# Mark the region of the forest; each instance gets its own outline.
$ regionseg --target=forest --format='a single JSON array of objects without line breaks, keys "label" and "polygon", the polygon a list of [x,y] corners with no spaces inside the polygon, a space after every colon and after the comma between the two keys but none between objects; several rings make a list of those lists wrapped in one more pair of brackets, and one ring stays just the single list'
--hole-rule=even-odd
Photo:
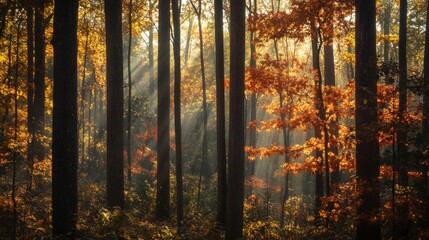
[{"label": "forest", "polygon": [[103,0],[0,0],[0,239],[227,239],[277,240],[284,239],[429,239],[429,30],[429,0]]}]

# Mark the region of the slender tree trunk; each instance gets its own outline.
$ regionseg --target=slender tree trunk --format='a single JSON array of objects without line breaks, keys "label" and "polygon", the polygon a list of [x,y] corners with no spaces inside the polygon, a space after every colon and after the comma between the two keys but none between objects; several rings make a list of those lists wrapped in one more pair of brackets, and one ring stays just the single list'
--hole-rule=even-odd
[{"label": "slender tree trunk", "polygon": [[70,0],[68,1],[55,1],[54,20],[54,37],[52,42],[54,47],[54,60],[53,119],[52,146],[52,219],[53,233],[54,237],[62,238],[67,234],[69,238],[73,238],[76,230],[77,212],[77,176],[78,154],[77,97],[77,34],[78,0]]},{"label": "slender tree trunk", "polygon": [[33,140],[35,145],[34,147],[35,153],[34,151],[35,156],[39,161],[43,160],[45,155],[41,137],[44,133],[45,113],[45,49],[45,37],[44,14],[44,9],[45,9],[43,0],[36,0],[35,21],[35,76],[34,81],[35,85],[34,92],[34,120],[35,134],[37,135]]},{"label": "slender tree trunk", "polygon": [[[398,182],[401,187],[406,188],[408,185],[408,168],[407,164],[408,158],[407,138],[408,132],[405,117],[407,110],[407,44],[407,0],[400,0],[400,17],[399,40],[399,107],[398,116],[400,123],[400,125],[397,130],[397,144],[399,161],[399,169]],[[399,220],[397,229],[395,226],[396,232],[395,236],[401,239],[408,237],[410,230],[410,223],[408,220],[408,203],[405,201],[400,204],[398,208]]]},{"label": "slender tree trunk", "polygon": [[131,173],[132,155],[131,148],[131,140],[132,106],[132,86],[131,59],[132,37],[132,18],[133,4],[132,0],[130,0],[129,3],[129,14],[128,18],[129,22],[129,29],[128,50],[127,62],[128,76],[128,108],[127,141],[127,145],[128,175],[128,184],[131,189],[131,182],[132,178]]},{"label": "slender tree trunk", "polygon": [[[325,85],[334,87],[336,86],[335,69],[334,56],[333,43],[332,39],[325,44],[324,49],[324,69]],[[340,180],[340,174],[338,158],[338,147],[335,143],[334,145],[331,144],[327,151],[333,153],[335,157],[333,161],[331,161],[330,165],[333,170],[331,174],[331,184],[333,188],[336,188]],[[329,123],[329,128],[331,129],[331,133],[335,140],[338,136],[338,118]],[[324,161],[329,161],[329,157]],[[332,31],[334,26],[331,25]]]},{"label": "slender tree trunk", "polygon": [[[280,221],[280,228],[283,228],[284,224],[284,216],[286,201],[288,200],[289,196],[289,173],[286,173],[284,177],[283,195],[282,200],[281,206]],[[282,125],[283,141],[285,149],[288,148],[290,145],[290,131],[289,126],[286,126],[285,118],[286,118],[285,114],[283,112],[280,114],[281,122],[282,120]],[[280,109],[284,109],[283,99],[283,95],[280,91],[279,97]],[[290,162],[290,158],[287,154],[286,150],[285,150],[284,155],[284,163],[287,163],[286,164]]]},{"label": "slender tree trunk", "polygon": [[123,157],[124,146],[123,115],[124,117],[123,94],[123,63],[122,40],[122,1],[118,0],[104,0],[105,11],[107,66],[106,70],[107,88],[107,203],[109,207],[117,206],[123,209],[124,205],[124,155]]},{"label": "slender tree trunk", "polygon": [[182,151],[182,139],[181,116],[181,88],[180,90],[181,82],[181,70],[180,47],[181,43],[180,18],[180,4],[178,0],[172,0],[172,8],[174,28],[174,40],[173,44],[174,56],[174,111],[175,131],[176,153],[176,181],[177,203],[177,227],[179,232],[181,232],[183,225],[183,194]]},{"label": "slender tree trunk", "polygon": [[205,69],[204,56],[203,35],[202,22],[201,17],[202,19],[202,1],[198,0],[198,6],[197,8],[191,0],[191,3],[197,16],[199,33],[200,55],[201,77],[202,81],[203,99],[202,107],[203,109],[203,135],[202,152],[202,156],[200,173],[198,187],[198,193],[197,202],[200,203],[200,197],[202,185],[203,174],[207,181],[208,180],[209,174],[207,158],[208,158],[208,140],[207,125],[208,119],[207,108],[206,85]]},{"label": "slender tree trunk", "polygon": [[[429,31],[425,31],[425,40],[424,63],[424,80],[423,103],[423,114],[422,129],[422,133],[425,139],[425,146],[429,145]],[[422,159],[421,165],[423,188],[423,192],[422,196],[426,196],[429,195],[428,174],[428,167],[424,163],[424,159]],[[425,198],[425,214],[423,222],[424,227],[429,229],[429,199]],[[429,4],[427,4],[426,21],[426,29],[429,29]]]},{"label": "slender tree trunk", "polygon": [[329,167],[327,153],[327,146],[328,138],[325,120],[326,119],[322,93],[322,84],[323,82],[320,67],[320,44],[317,38],[316,34],[312,38],[312,47],[313,67],[316,71],[315,81],[316,95],[316,108],[318,112],[318,117],[321,122],[321,126],[316,125],[314,129],[316,138],[322,139],[322,130],[324,134],[324,151],[316,150],[316,158],[318,162],[318,168],[316,174],[316,188],[315,211],[315,220],[316,225],[320,223],[319,212],[321,208],[321,199],[323,196],[323,163],[325,163],[325,170],[326,192],[329,196],[330,189],[329,188]]},{"label": "slender tree trunk", "polygon": [[[256,52],[256,46],[254,42],[254,34],[255,34],[252,30],[250,33],[250,68],[255,70],[256,66],[256,60],[255,56]],[[250,106],[251,104],[250,111],[250,121],[252,122],[256,120],[257,110],[257,99],[256,92],[252,92],[251,97]],[[249,144],[250,147],[256,148],[256,130],[257,129],[254,128],[250,129]],[[254,17],[257,13],[257,1],[255,0],[253,2],[253,10],[251,5],[252,1],[251,0],[249,1],[250,5],[250,11],[249,15]],[[255,174],[255,170],[256,160],[252,160],[250,163],[250,177],[253,177]],[[250,194],[252,192],[251,188],[250,190]]]},{"label": "slender tree trunk", "polygon": [[230,36],[230,75],[231,79],[230,98],[230,116],[229,139],[228,171],[227,210],[226,240],[234,240],[238,238],[242,238],[243,220],[244,181],[244,82],[245,68],[244,64],[245,54],[245,0],[230,1],[230,11],[235,14],[231,14],[231,32],[235,33]]},{"label": "slender tree trunk", "polygon": [[[21,19],[18,20],[17,32],[16,55],[15,65],[14,88],[14,141],[17,142],[18,140],[18,91],[19,63],[19,59],[20,37]],[[17,161],[18,151],[15,146],[13,153],[13,165],[12,188],[12,192],[13,212],[13,226],[12,239],[16,239],[17,235],[16,236],[17,230],[17,201],[16,197],[17,173]]]},{"label": "slender tree trunk", "polygon": [[85,36],[84,56],[83,59],[83,67],[82,80],[80,93],[81,95],[80,107],[81,113],[81,118],[79,124],[82,128],[81,147],[81,170],[83,173],[83,169],[85,161],[85,124],[86,126],[85,119],[85,109],[86,93],[87,89],[86,84],[86,73],[87,65],[88,53],[89,31],[88,21],[86,18],[86,11],[84,15],[86,31]]},{"label": "slender tree trunk", "polygon": [[356,149],[356,164],[358,199],[360,203],[357,207],[358,218],[356,239],[381,239],[381,231],[379,218],[380,196],[380,188],[378,178],[380,174],[380,165],[377,124],[378,118],[376,97],[377,99],[377,84],[378,74],[376,62],[376,0],[356,0],[356,94],[356,140],[357,144]]},{"label": "slender tree trunk", "polygon": [[158,131],[157,151],[158,155],[157,168],[157,183],[156,206],[156,217],[161,220],[165,220],[169,218],[170,214],[170,198],[169,194],[170,186],[170,180],[169,176],[170,170],[170,162],[169,131],[170,121],[169,117],[170,109],[170,0],[159,0],[159,13],[158,48]]},{"label": "slender tree trunk", "polygon": [[89,96],[88,103],[88,127],[87,131],[88,141],[88,145],[86,150],[88,154],[87,161],[87,167],[86,171],[89,176],[92,176],[92,172],[91,166],[92,158],[94,157],[91,153],[90,148],[91,150],[91,139],[92,117],[92,107],[93,93],[94,87],[95,75],[90,74],[89,80],[88,85]]},{"label": "slender tree trunk", "polygon": [[216,219],[217,223],[217,228],[224,229],[226,222],[227,186],[226,148],[225,131],[225,114],[224,73],[224,51],[223,28],[223,0],[215,0],[215,33],[216,55],[216,125],[217,133],[216,137],[217,141],[217,211]]},{"label": "slender tree trunk", "polygon": [[34,23],[33,25],[34,12],[33,8],[30,4],[26,9],[27,15],[27,22],[26,20],[27,28],[27,126],[29,135],[27,151],[27,162],[29,167],[28,180],[27,190],[27,194],[30,194],[32,187],[32,182],[34,158],[34,152],[32,140],[34,136],[34,118],[33,114],[34,94],[34,35],[33,37],[34,31],[33,32]]}]

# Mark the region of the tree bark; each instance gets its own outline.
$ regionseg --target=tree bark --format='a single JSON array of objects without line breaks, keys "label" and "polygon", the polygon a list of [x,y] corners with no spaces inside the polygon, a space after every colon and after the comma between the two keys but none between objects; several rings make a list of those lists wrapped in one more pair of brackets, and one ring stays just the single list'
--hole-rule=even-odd
[{"label": "tree bark", "polygon": [[[18,19],[17,33],[16,48],[15,73],[14,80],[14,141],[17,142],[18,138],[18,88],[19,66],[19,59],[20,37],[20,33],[21,23],[22,19]],[[11,194],[13,206],[13,226],[12,239],[16,239],[17,229],[17,201],[16,197],[17,173],[17,158],[19,153],[15,146],[15,148],[13,151],[13,163],[12,190]]]},{"label": "tree bark", "polygon": [[45,154],[42,142],[40,137],[44,134],[45,114],[45,70],[45,37],[44,14],[44,10],[45,8],[43,0],[36,0],[35,21],[35,58],[34,99],[34,113],[34,128],[36,136],[33,140],[34,144],[34,156],[40,161],[44,159]]},{"label": "tree bark", "polygon": [[34,94],[34,30],[33,32],[34,24],[33,25],[34,12],[33,8],[30,4],[26,9],[27,15],[26,26],[27,24],[27,127],[29,135],[28,145],[27,150],[27,162],[29,167],[27,191],[30,192],[32,188],[32,182],[34,158],[34,152],[33,145],[32,141],[34,133],[34,118],[33,114]]},{"label": "tree bark", "polygon": [[106,37],[107,67],[106,71],[107,87],[107,203],[110,208],[116,206],[122,208],[124,207],[124,158],[123,154],[124,148],[124,141],[123,120],[124,116],[123,95],[123,62],[122,39],[122,1],[118,0],[104,0],[106,32]]},{"label": "tree bark", "polygon": [[78,0],[70,0],[68,1],[55,1],[54,20],[54,37],[52,42],[54,47],[54,82],[53,97],[54,101],[53,110],[52,156],[52,219],[53,233],[54,237],[63,237],[68,234],[73,239],[76,230],[77,212],[77,176],[78,154],[77,99],[77,29],[78,7]]},{"label": "tree bark", "polygon": [[377,83],[378,77],[376,51],[376,0],[356,0],[356,91],[355,95],[356,107],[356,163],[358,199],[360,203],[357,207],[358,219],[356,237],[358,239],[381,239],[381,233],[380,222],[378,217],[380,204],[380,188],[378,178],[380,174],[380,165],[377,123],[378,119],[377,104],[376,100],[377,96]]},{"label": "tree bark", "polygon": [[131,146],[131,140],[132,108],[132,82],[131,61],[132,39],[132,18],[133,4],[132,0],[130,0],[129,3],[129,14],[128,18],[129,22],[129,27],[128,50],[127,62],[128,78],[128,112],[127,137],[127,156],[128,164],[127,168],[128,172],[128,184],[130,188],[131,186],[131,179],[132,181],[131,172],[132,157]]},{"label": "tree bark", "polygon": [[198,193],[197,202],[200,203],[200,197],[202,185],[202,180],[203,174],[207,181],[210,174],[208,169],[209,167],[207,160],[208,160],[208,138],[207,127],[208,119],[207,108],[206,85],[205,67],[204,58],[203,34],[202,23],[201,16],[202,18],[202,0],[198,0],[198,7],[195,6],[192,0],[191,3],[197,16],[199,33],[200,57],[201,75],[203,95],[202,97],[203,101],[202,103],[203,115],[203,134],[202,153],[201,166],[198,187]]},{"label": "tree bark", "polygon": [[176,153],[176,177],[177,211],[177,226],[180,233],[183,226],[183,189],[182,156],[182,139],[181,116],[181,88],[180,90],[181,82],[181,70],[180,47],[181,43],[180,18],[180,4],[178,0],[172,0],[172,8],[174,28],[174,40],[173,45],[174,55],[174,111],[175,131]]},{"label": "tree bark", "polygon": [[217,134],[216,136],[217,142],[217,212],[216,219],[218,228],[223,229],[225,228],[226,220],[227,186],[226,148],[225,131],[225,114],[224,73],[224,61],[223,16],[223,0],[215,0],[215,33],[216,55],[216,124]]},{"label": "tree bark", "polygon": [[229,139],[228,172],[227,226],[226,231],[226,240],[232,240],[242,238],[243,220],[244,181],[244,80],[245,70],[244,66],[245,52],[245,0],[230,1],[230,5],[231,17],[231,32],[235,33],[230,36],[230,75],[231,79],[230,98],[230,116]]},{"label": "tree bark", "polygon": [[159,0],[159,13],[158,48],[159,57],[158,58],[158,134],[157,151],[158,155],[157,168],[157,183],[156,206],[156,217],[161,220],[165,220],[169,218],[170,214],[170,209],[169,205],[170,199],[169,193],[170,187],[170,177],[169,179],[170,165],[169,129],[170,123],[169,115],[170,111],[170,4],[169,0]]},{"label": "tree bark", "polygon": [[[398,110],[399,125],[397,129],[397,143],[399,162],[399,169],[398,182],[401,187],[406,188],[408,185],[408,168],[407,164],[408,158],[407,138],[408,132],[405,116],[407,111],[407,42],[407,0],[400,0],[400,15],[399,38],[399,112]],[[400,239],[406,238],[410,231],[410,223],[408,220],[408,206],[407,202],[402,202],[398,207],[399,220],[398,225],[395,229],[396,233],[395,235]]]},{"label": "tree bark", "polygon": [[[422,133],[424,137],[426,147],[429,143],[429,31],[425,31],[425,39],[424,62],[424,80],[423,103],[423,110],[422,129]],[[429,190],[428,179],[429,177],[427,173],[429,168],[424,163],[424,157],[421,162],[422,180],[423,192],[422,196],[426,196],[429,194]],[[423,221],[423,225],[427,228],[429,228],[429,200],[425,197],[425,216]],[[429,29],[429,3],[427,7],[426,18],[426,29]]]},{"label": "tree bark", "polygon": [[[336,86],[335,69],[333,41],[331,38],[324,46],[324,71],[325,85],[334,87]],[[331,184],[333,188],[336,188],[340,180],[340,174],[338,158],[338,146],[336,144],[329,146],[328,151],[335,155],[335,159],[330,164],[333,170],[331,174]],[[336,138],[338,137],[338,119],[336,119],[330,123],[329,126],[331,130],[333,137]],[[333,31],[333,27],[331,24],[332,29]],[[329,161],[329,157],[328,159],[327,161]]]}]

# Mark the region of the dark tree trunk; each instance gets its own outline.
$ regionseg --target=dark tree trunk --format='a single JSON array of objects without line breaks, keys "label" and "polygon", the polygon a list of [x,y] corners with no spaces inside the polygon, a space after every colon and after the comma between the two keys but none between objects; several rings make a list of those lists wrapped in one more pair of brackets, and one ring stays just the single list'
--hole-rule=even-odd
[{"label": "dark tree trunk", "polygon": [[73,238],[76,228],[77,214],[77,176],[78,154],[77,101],[77,32],[78,0],[70,0],[68,1],[55,1],[54,20],[54,37],[52,42],[54,47],[54,60],[53,119],[52,148],[52,219],[53,233],[54,237],[58,237],[68,235]]},{"label": "dark tree trunk", "polygon": [[106,36],[107,67],[106,69],[107,89],[107,203],[110,208],[116,206],[124,208],[124,158],[123,154],[124,148],[124,141],[123,120],[124,116],[123,95],[123,62],[122,39],[122,2],[119,0],[104,0],[105,12]]},{"label": "dark tree trunk", "polygon": [[180,47],[181,43],[180,18],[180,6],[178,0],[172,0],[172,7],[174,30],[174,44],[173,48],[174,52],[174,111],[175,131],[176,153],[176,181],[177,203],[177,226],[180,233],[183,226],[183,176],[182,169],[182,138],[181,115],[181,88],[180,90],[181,82],[181,70]]},{"label": "dark tree trunk", "polygon": [[[328,41],[324,47],[324,71],[325,85],[335,87],[336,83],[335,73],[334,52],[333,47],[333,43],[332,39]],[[331,161],[331,167],[333,170],[331,174],[331,184],[333,188],[336,188],[340,180],[340,174],[338,158],[338,146],[334,144],[328,148],[328,152],[334,153],[335,157],[334,161]],[[331,133],[335,139],[338,137],[338,118],[329,124],[330,130],[331,128]],[[331,25],[332,29],[334,27]]]},{"label": "dark tree trunk", "polygon": [[202,153],[201,166],[198,187],[198,193],[197,202],[200,203],[200,197],[202,185],[202,180],[203,174],[207,181],[209,176],[208,154],[208,141],[207,124],[208,120],[207,109],[206,84],[205,70],[204,55],[203,35],[202,22],[202,0],[198,0],[198,7],[195,6],[192,0],[191,3],[197,16],[198,23],[200,52],[200,57],[201,75],[203,95],[202,97],[203,103],[202,101],[203,117],[203,134]]},{"label": "dark tree trunk", "polygon": [[161,220],[165,220],[169,218],[170,214],[170,208],[169,204],[170,200],[169,192],[170,188],[170,180],[169,176],[170,168],[170,162],[169,131],[170,121],[169,117],[170,109],[170,2],[167,0],[159,0],[159,17],[158,40],[158,121],[158,133],[157,152],[158,156],[157,167],[157,183],[156,206],[156,217]]},{"label": "dark tree trunk", "polygon": [[[256,54],[256,45],[254,42],[254,37],[255,33],[253,32],[254,31],[250,32],[250,68],[255,69],[256,67],[256,59],[254,55]],[[256,92],[251,93],[250,110],[250,121],[252,122],[256,120],[257,110],[257,99]],[[256,130],[257,129],[254,128],[250,129],[249,140],[249,146],[255,148],[256,148]],[[257,1],[255,0],[253,2],[253,10],[251,4],[249,16],[255,16],[257,13]],[[255,168],[256,160],[252,160],[249,165],[250,165],[250,177],[253,177],[255,174]],[[250,5],[253,1],[249,1]],[[250,190],[250,194],[252,192],[251,188]]]},{"label": "dark tree trunk", "polygon": [[244,181],[244,80],[245,70],[244,66],[245,54],[245,0],[230,1],[230,5],[231,17],[231,32],[235,33],[230,36],[230,75],[231,79],[230,98],[230,116],[229,139],[228,171],[227,210],[226,240],[232,240],[242,238],[243,220]]},{"label": "dark tree trunk", "polygon": [[224,52],[223,29],[223,0],[215,0],[215,33],[216,55],[216,124],[217,134],[216,136],[217,142],[217,212],[216,219],[218,228],[224,229],[226,222],[227,185],[226,155],[225,124],[225,110],[224,77]]},{"label": "dark tree trunk", "polygon": [[381,239],[381,233],[380,222],[378,217],[380,204],[380,188],[378,178],[380,174],[380,166],[377,121],[377,83],[378,77],[376,51],[376,0],[356,0],[356,91],[355,95],[356,103],[356,164],[358,191],[358,200],[362,203],[357,206],[358,219],[356,239]]},{"label": "dark tree trunk", "polygon": [[[319,50],[319,43],[316,36],[312,36],[312,59],[313,69],[315,69],[317,74],[315,77],[316,99],[316,108],[318,112],[319,121],[323,119],[324,113],[322,104],[323,100],[321,94],[321,85],[322,83],[320,67]],[[319,212],[321,209],[321,199],[323,196],[323,151],[317,149],[315,155],[318,162],[318,168],[315,174],[315,191],[316,195],[315,202],[315,216],[316,222],[315,220],[316,225],[320,223],[320,219]],[[314,128],[316,138],[321,139],[322,137],[322,131],[321,126],[317,125]]]},{"label": "dark tree trunk", "polygon": [[129,14],[128,18],[129,22],[129,28],[128,51],[127,61],[128,79],[128,109],[127,114],[128,112],[127,137],[127,156],[128,164],[127,168],[128,172],[127,171],[128,183],[129,187],[131,187],[131,179],[132,181],[131,172],[132,157],[131,146],[131,140],[132,108],[132,83],[131,60],[132,38],[132,17],[133,5],[132,0],[130,0],[129,3]]},{"label": "dark tree trunk", "polygon": [[[15,73],[14,80],[14,141],[17,141],[18,137],[18,88],[19,66],[19,59],[20,37],[20,33],[21,23],[22,19],[18,19],[17,33],[16,48]],[[13,206],[13,226],[12,239],[16,239],[17,227],[17,202],[16,195],[17,187],[16,189],[17,181],[17,158],[19,153],[18,149],[14,149],[13,154],[13,165],[12,188],[12,192],[11,194]]]},{"label": "dark tree trunk", "polygon": [[[408,185],[408,171],[407,160],[408,156],[407,139],[407,126],[405,116],[407,109],[407,54],[407,4],[407,0],[400,0],[400,16],[399,39],[399,107],[398,116],[400,123],[397,130],[397,140],[399,171],[398,182],[401,187],[406,188]],[[408,216],[408,206],[407,202],[403,202],[398,207],[398,212],[399,216],[398,227],[395,227],[396,235],[400,240],[408,236],[410,229],[410,222],[407,220]]]},{"label": "dark tree trunk", "polygon": [[28,178],[28,182],[27,191],[30,192],[32,187],[32,181],[34,158],[34,152],[32,140],[34,133],[34,118],[33,114],[34,90],[34,35],[33,37],[34,31],[33,32],[34,23],[33,25],[34,12],[33,8],[30,4],[26,9],[27,15],[27,22],[26,20],[27,28],[27,125],[29,136],[28,146],[27,151],[27,162],[29,167]]},{"label": "dark tree trunk", "polygon": [[37,136],[33,138],[35,154],[34,156],[40,161],[44,159],[44,152],[43,145],[40,138],[43,135],[45,119],[45,47],[45,37],[44,14],[44,0],[36,0],[35,17],[35,59],[34,98],[34,105],[33,103],[34,111],[34,129]]},{"label": "dark tree trunk", "polygon": [[89,32],[88,19],[86,19],[86,11],[84,14],[85,28],[86,26],[85,33],[85,44],[84,48],[83,65],[82,81],[80,91],[81,96],[80,105],[81,117],[79,123],[78,121],[78,126],[82,128],[81,139],[81,148],[80,152],[81,156],[81,162],[80,160],[81,165],[80,167],[81,172],[83,172],[85,160],[85,123],[85,109],[86,93],[87,89],[86,84],[86,74],[87,64],[88,54]]},{"label": "dark tree trunk", "polygon": [[[425,31],[425,40],[424,63],[424,80],[423,103],[423,116],[422,129],[422,133],[424,137],[426,147],[429,143],[429,31]],[[421,163],[422,174],[423,176],[422,180],[423,184],[423,192],[422,196],[425,196],[429,195],[428,176],[427,171],[428,173],[428,167],[424,163],[424,158]],[[423,224],[426,228],[429,228],[429,200],[426,196],[425,200],[425,214]],[[429,29],[429,3],[427,7],[426,18],[426,29]]]}]

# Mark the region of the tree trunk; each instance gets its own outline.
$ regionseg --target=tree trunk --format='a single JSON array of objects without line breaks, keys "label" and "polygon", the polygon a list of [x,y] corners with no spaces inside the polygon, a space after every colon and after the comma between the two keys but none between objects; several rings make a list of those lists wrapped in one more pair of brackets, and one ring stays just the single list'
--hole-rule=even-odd
[{"label": "tree trunk", "polygon": [[[425,146],[429,145],[429,31],[425,31],[425,40],[424,63],[424,80],[423,103],[423,112],[422,131],[425,141]],[[428,176],[428,167],[424,163],[424,157],[421,162],[422,180],[423,192],[422,196],[426,196],[429,195]],[[424,227],[429,229],[429,199],[426,197],[425,200],[425,216],[423,222]],[[429,3],[427,7],[426,18],[426,29],[429,29]]]},{"label": "tree trunk", "polygon": [[[250,32],[250,68],[255,70],[256,66],[256,59],[254,55],[256,54],[256,46],[254,42],[254,32]],[[257,110],[257,99],[256,92],[252,92],[251,97],[250,106],[251,104],[250,111],[250,121],[252,122],[256,120]],[[250,147],[256,148],[256,130],[257,129],[254,128],[250,129],[249,144]],[[258,1],[254,0],[253,3],[253,10],[251,6],[249,16],[253,16],[257,14],[257,2]],[[255,170],[256,160],[252,160],[250,163],[250,177],[253,177],[255,174]],[[251,188],[250,190],[250,194],[252,192]],[[249,1],[251,5],[252,2],[250,1]]]},{"label": "tree trunk", "polygon": [[378,217],[380,204],[380,188],[378,178],[380,174],[380,166],[377,123],[378,118],[376,97],[377,99],[377,83],[378,77],[376,51],[376,0],[356,0],[356,91],[355,95],[356,107],[356,163],[358,199],[360,203],[357,207],[358,218],[356,239],[381,239],[381,233],[380,222]]},{"label": "tree trunk", "polygon": [[45,37],[44,14],[44,0],[36,0],[35,21],[35,75],[34,82],[35,86],[34,91],[34,128],[36,136],[33,140],[34,142],[34,155],[39,161],[43,160],[45,155],[41,137],[44,133],[45,113],[45,50]]},{"label": "tree trunk", "polygon": [[174,111],[175,131],[176,153],[176,181],[177,203],[177,223],[178,231],[181,232],[183,225],[183,194],[182,151],[182,139],[181,116],[181,88],[180,90],[181,82],[181,70],[180,47],[181,43],[180,18],[180,6],[178,0],[172,0],[172,8],[174,28],[174,44],[173,48],[174,52]]},{"label": "tree trunk", "polygon": [[322,84],[323,82],[320,67],[320,44],[317,39],[317,36],[315,32],[313,37],[312,35],[312,57],[313,69],[316,70],[315,82],[316,94],[316,103],[317,114],[322,126],[316,125],[314,128],[316,138],[322,139],[322,129],[324,132],[324,151],[316,149],[316,158],[318,162],[318,168],[316,174],[316,186],[315,213],[316,225],[320,223],[319,212],[321,209],[321,199],[323,196],[323,164],[325,160],[325,170],[326,176],[325,176],[327,195],[329,192],[329,165],[327,161],[327,143],[328,139],[325,120],[325,111],[323,102],[322,91]]},{"label": "tree trunk", "polygon": [[53,233],[54,237],[59,237],[69,235],[73,239],[76,228],[77,214],[77,176],[78,154],[77,99],[77,29],[78,7],[78,0],[71,0],[69,1],[55,1],[54,20],[54,37],[52,42],[54,47],[54,60],[53,119],[52,146],[52,219]]},{"label": "tree trunk", "polygon": [[[408,132],[405,117],[407,110],[407,54],[407,4],[407,0],[400,0],[400,17],[399,40],[399,107],[398,116],[400,124],[397,130],[397,143],[399,162],[399,169],[398,182],[401,187],[406,188],[408,185],[408,171],[407,160],[408,156],[407,139]],[[410,223],[408,220],[408,205],[406,201],[398,205],[399,222],[398,227],[394,229],[397,231],[395,235],[400,239],[407,238],[410,231]]]},{"label": "tree trunk", "polygon": [[129,22],[129,29],[128,50],[127,62],[128,76],[128,112],[127,137],[127,156],[128,164],[127,168],[128,172],[128,185],[131,189],[131,179],[132,181],[131,174],[132,155],[131,148],[131,140],[132,106],[132,92],[131,59],[132,37],[132,17],[133,5],[132,0],[130,0],[129,3],[129,14],[128,18]]},{"label": "tree trunk", "polygon": [[[333,42],[331,38],[324,47],[324,69],[325,85],[334,87],[336,86],[335,69],[334,57]],[[331,162],[331,166],[333,170],[331,174],[331,184],[333,188],[336,188],[340,180],[340,174],[338,158],[338,146],[335,144],[329,147],[327,150],[335,155],[335,159]],[[329,124],[330,130],[331,128],[331,133],[335,139],[338,137],[338,119],[336,119]],[[333,31],[333,27],[331,24],[332,29]],[[325,161],[329,161],[329,159]]]},{"label": "tree trunk", "polygon": [[170,209],[169,205],[170,199],[169,193],[170,187],[170,178],[169,180],[170,166],[169,128],[170,122],[169,116],[170,110],[170,30],[170,2],[167,0],[159,0],[159,7],[158,50],[159,57],[158,58],[158,134],[157,151],[158,155],[157,168],[157,183],[156,206],[156,217],[161,220],[165,220],[169,218],[170,214]]},{"label": "tree trunk", "polygon": [[[18,138],[18,91],[19,63],[19,59],[20,37],[20,33],[21,23],[22,19],[18,19],[17,33],[16,50],[15,70],[14,83],[14,141],[17,142]],[[15,146],[15,148],[13,151],[13,165],[12,188],[12,194],[11,194],[13,206],[13,226],[12,239],[16,239],[17,227],[17,201],[16,197],[17,173],[17,158],[19,153]]]},{"label": "tree trunk", "polygon": [[106,32],[106,38],[107,66],[106,70],[107,90],[107,203],[109,207],[117,206],[123,209],[124,205],[124,158],[123,154],[124,148],[123,115],[124,117],[123,94],[123,63],[122,40],[122,2],[118,0],[104,0]]},{"label": "tree trunk", "polygon": [[202,180],[203,174],[207,181],[210,175],[209,172],[209,166],[207,161],[208,155],[208,141],[207,124],[208,120],[207,107],[206,86],[205,67],[204,58],[203,33],[201,17],[202,17],[202,0],[198,0],[198,6],[197,8],[191,0],[191,3],[197,16],[199,33],[200,55],[201,76],[202,84],[203,95],[202,97],[203,101],[202,105],[203,111],[203,134],[202,153],[201,166],[198,187],[198,193],[197,202],[200,203],[200,197],[202,185]]},{"label": "tree trunk", "polygon": [[238,238],[242,238],[243,220],[244,181],[244,80],[245,70],[244,66],[245,52],[245,0],[230,1],[230,11],[235,14],[231,14],[231,32],[235,33],[230,36],[230,75],[231,79],[230,98],[230,116],[229,139],[228,172],[228,187],[226,237],[227,240],[234,240]]},{"label": "tree trunk", "polygon": [[33,114],[34,92],[34,38],[33,33],[34,35],[33,26],[34,28],[33,19],[34,11],[32,6],[30,5],[26,7],[27,17],[27,22],[26,20],[27,27],[27,125],[29,136],[27,151],[27,161],[29,168],[28,177],[27,194],[31,191],[32,187],[32,182],[34,158],[34,152],[32,140],[34,133],[34,118]]},{"label": "tree trunk", "polygon": [[224,229],[226,222],[227,187],[226,151],[225,128],[225,115],[224,72],[224,51],[223,28],[223,0],[215,0],[215,33],[216,55],[216,125],[217,133],[216,137],[217,141],[217,211],[216,219],[217,223],[217,228]]}]

